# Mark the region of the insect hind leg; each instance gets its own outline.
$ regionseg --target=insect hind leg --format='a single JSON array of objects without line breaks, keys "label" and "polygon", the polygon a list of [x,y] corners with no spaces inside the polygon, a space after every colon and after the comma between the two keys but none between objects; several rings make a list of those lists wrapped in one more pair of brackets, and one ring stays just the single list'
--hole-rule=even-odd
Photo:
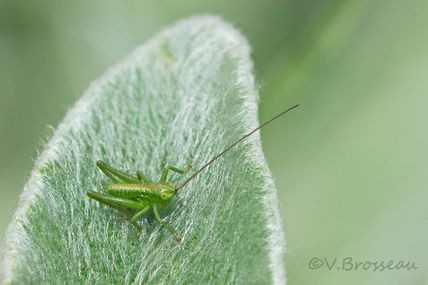
[{"label": "insect hind leg", "polygon": [[107,176],[112,180],[115,182],[119,182],[122,181],[126,183],[141,183],[140,179],[136,178],[133,177],[125,173],[110,166],[110,165],[103,161],[99,160],[96,164],[99,169]]},{"label": "insect hind leg", "polygon": [[132,216],[133,212],[129,209],[125,207],[113,202],[106,199],[106,195],[105,195],[90,191],[88,191],[87,194],[88,197],[97,201],[108,206],[117,210],[123,213],[127,216],[133,217]]}]

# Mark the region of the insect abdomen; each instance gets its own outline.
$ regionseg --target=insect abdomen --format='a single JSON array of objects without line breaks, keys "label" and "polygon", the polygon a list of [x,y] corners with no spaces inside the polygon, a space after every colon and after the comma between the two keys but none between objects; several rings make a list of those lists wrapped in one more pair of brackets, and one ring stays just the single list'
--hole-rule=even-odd
[{"label": "insect abdomen", "polygon": [[153,191],[152,187],[149,187],[152,185],[144,184],[112,184],[107,187],[107,192],[112,195],[118,197],[132,199],[140,199],[147,195],[147,194],[151,194]]}]

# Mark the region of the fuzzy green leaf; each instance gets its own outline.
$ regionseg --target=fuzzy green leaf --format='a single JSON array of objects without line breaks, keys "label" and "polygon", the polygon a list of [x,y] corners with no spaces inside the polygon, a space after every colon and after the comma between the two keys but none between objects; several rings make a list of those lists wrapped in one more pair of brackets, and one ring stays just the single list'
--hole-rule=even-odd
[{"label": "fuzzy green leaf", "polygon": [[[194,171],[238,138],[257,126],[257,99],[247,41],[234,28],[216,17],[205,16],[192,18],[178,23],[162,32],[92,84],[63,121],[39,158],[21,197],[21,202],[3,244],[1,279],[4,283],[19,284],[249,284],[285,283],[283,262],[283,238],[273,183],[262,153],[258,134],[251,137],[215,163],[180,191],[179,196],[160,214],[183,236],[183,241],[179,243],[149,215],[142,219],[143,232],[139,240],[131,223],[118,221],[116,211],[87,198],[86,191],[101,191],[109,181],[95,166],[95,161],[101,159],[130,173],[141,170],[152,180],[159,180],[161,168],[167,164],[181,167],[192,161]],[[170,179],[177,185],[186,178],[175,173]]]}]

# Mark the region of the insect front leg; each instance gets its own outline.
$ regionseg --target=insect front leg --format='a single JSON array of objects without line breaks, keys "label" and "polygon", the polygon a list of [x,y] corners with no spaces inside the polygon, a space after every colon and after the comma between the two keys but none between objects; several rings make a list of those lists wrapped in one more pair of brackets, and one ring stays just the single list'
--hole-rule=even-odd
[{"label": "insect front leg", "polygon": [[156,205],[152,205],[154,214],[157,221],[163,226],[174,236],[177,241],[181,241],[181,238],[174,229],[170,226],[164,221],[161,218],[158,212],[157,206]]},{"label": "insect front leg", "polygon": [[140,183],[140,182],[139,178],[135,178],[129,175],[110,166],[110,165],[103,161],[99,160],[96,164],[99,169],[107,176],[115,182],[119,182],[122,181],[126,183]]},{"label": "insect front leg", "polygon": [[160,182],[166,182],[168,174],[169,171],[173,171],[180,174],[184,174],[190,170],[191,168],[191,164],[189,163],[186,169],[180,169],[172,166],[168,166],[163,170],[162,175],[160,179]]}]

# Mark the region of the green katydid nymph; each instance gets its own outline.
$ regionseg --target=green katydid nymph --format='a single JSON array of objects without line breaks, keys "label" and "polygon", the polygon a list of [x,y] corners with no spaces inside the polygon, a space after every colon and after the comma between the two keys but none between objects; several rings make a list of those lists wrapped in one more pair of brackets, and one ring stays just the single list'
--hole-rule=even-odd
[{"label": "green katydid nymph", "polygon": [[195,172],[187,179],[177,187],[171,183],[167,181],[168,172],[172,171],[181,174],[187,173],[191,167],[190,163],[186,169],[181,169],[171,166],[167,166],[163,171],[159,182],[153,182],[146,177],[142,172],[137,171],[135,177],[118,170],[114,168],[102,161],[97,161],[96,165],[101,171],[113,181],[113,184],[109,184],[106,188],[106,193],[100,193],[89,191],[87,193],[88,197],[124,213],[130,220],[133,225],[141,231],[142,229],[141,225],[136,221],[152,208],[155,219],[173,235],[178,242],[181,238],[174,229],[161,218],[158,211],[158,206],[164,207],[168,206],[178,191],[182,188],[212,163],[236,145],[266,125],[288,112],[297,107],[296,105],[280,113],[242,137],[215,156]]}]

